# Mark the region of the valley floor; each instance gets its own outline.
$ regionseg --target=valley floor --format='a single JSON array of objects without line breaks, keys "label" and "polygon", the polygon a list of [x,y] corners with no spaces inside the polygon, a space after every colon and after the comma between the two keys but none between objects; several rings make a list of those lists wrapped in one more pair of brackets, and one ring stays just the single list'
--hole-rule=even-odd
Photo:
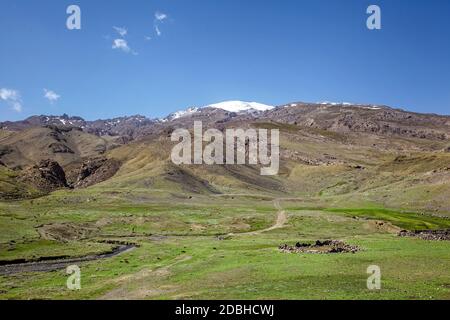
[{"label": "valley floor", "polygon": [[[292,199],[275,199],[265,196],[230,195],[226,197],[207,197],[195,199],[127,199],[121,194],[111,193],[108,198],[96,198],[89,195],[58,193],[39,199],[0,204],[0,264],[20,263],[19,258],[31,262],[53,258],[75,259],[81,270],[81,290],[71,291],[66,288],[67,277],[65,267],[39,272],[26,272],[20,270],[6,274],[0,265],[0,299],[450,299],[450,243],[446,241],[427,241],[417,238],[399,237],[398,232],[403,229],[450,229],[450,220],[445,217],[436,217],[376,208],[342,209],[319,207]],[[341,240],[361,248],[358,253],[322,254],[292,254],[280,252],[279,246],[328,239]],[[377,265],[381,268],[382,290],[367,290],[367,267]],[[136,245],[118,254],[100,258],[101,253],[110,252],[120,244]],[[84,262],[78,258],[90,256],[95,258]]]}]

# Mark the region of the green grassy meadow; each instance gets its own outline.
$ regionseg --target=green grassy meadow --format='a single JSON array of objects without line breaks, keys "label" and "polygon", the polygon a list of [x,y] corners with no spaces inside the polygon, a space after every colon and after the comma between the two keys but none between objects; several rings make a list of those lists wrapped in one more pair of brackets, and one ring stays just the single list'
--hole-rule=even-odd
[{"label": "green grassy meadow", "polygon": [[[421,213],[407,212],[375,208],[328,208],[311,204],[307,207],[293,199],[278,201],[288,218],[282,227],[265,232],[258,232],[274,225],[279,210],[274,206],[274,199],[260,196],[202,197],[174,200],[157,194],[145,200],[127,197],[127,192],[104,193],[98,197],[95,189],[68,192],[61,191],[39,199],[16,202],[1,202],[0,207],[0,262],[22,258],[33,261],[42,257],[57,257],[62,255],[77,257],[104,252],[113,247],[104,240],[128,242],[138,245],[136,249],[111,258],[81,263],[81,291],[67,290],[65,270],[13,274],[0,276],[0,299],[450,299],[450,243],[398,237],[393,230],[408,229],[438,229],[449,228],[450,220]],[[279,252],[278,245],[328,239],[342,240],[353,245],[357,245],[363,250],[354,254],[290,254]],[[382,289],[373,291],[367,289],[367,267],[378,264],[382,273]],[[390,228],[378,228],[374,221],[384,220]]]}]

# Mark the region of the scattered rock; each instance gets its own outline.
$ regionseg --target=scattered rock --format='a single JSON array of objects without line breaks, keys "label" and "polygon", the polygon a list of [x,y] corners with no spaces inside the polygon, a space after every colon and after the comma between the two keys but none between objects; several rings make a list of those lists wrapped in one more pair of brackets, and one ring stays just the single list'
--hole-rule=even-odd
[{"label": "scattered rock", "polygon": [[450,229],[445,229],[447,230],[426,230],[408,231],[404,230],[397,234],[401,237],[416,237],[424,240],[433,241],[449,241],[450,239]]},{"label": "scattered rock", "polygon": [[315,244],[303,243],[298,243],[294,246],[290,246],[286,244],[280,246],[279,249],[281,252],[288,253],[297,253],[320,254],[347,253],[355,253],[361,250],[358,246],[350,245],[338,240],[328,240],[322,241],[318,240]]},{"label": "scattered rock", "polygon": [[69,147],[64,144],[60,143],[53,143],[49,145],[49,150],[50,148],[52,152],[56,154],[57,153],[65,153],[74,154],[75,152],[69,148]]},{"label": "scattered rock", "polygon": [[312,157],[309,155],[296,151],[289,150],[281,150],[280,155],[283,159],[287,159],[297,161],[310,166],[328,166],[340,164],[343,164],[344,162],[337,159],[336,157],[325,154],[321,157]]}]

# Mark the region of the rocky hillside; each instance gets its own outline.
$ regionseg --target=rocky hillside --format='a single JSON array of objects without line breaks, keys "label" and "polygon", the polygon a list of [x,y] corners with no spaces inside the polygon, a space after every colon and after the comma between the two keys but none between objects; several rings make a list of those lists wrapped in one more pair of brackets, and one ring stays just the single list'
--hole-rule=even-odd
[{"label": "rocky hillside", "polygon": [[101,137],[84,132],[81,128],[66,126],[46,125],[42,127],[35,126],[17,131],[10,131],[0,130],[0,164],[2,168],[0,175],[0,197],[14,199],[45,194],[61,188],[86,187],[103,181],[110,178],[116,173],[120,166],[118,161],[106,158],[107,153],[121,144],[106,136]]},{"label": "rocky hillside", "polygon": [[388,136],[392,135],[416,138],[436,140],[448,140],[450,137],[450,117],[446,116],[419,114],[391,108],[384,106],[339,104],[329,103],[316,104],[295,103],[287,105],[281,106],[266,113],[263,117],[279,122],[325,130],[335,132],[362,132]]},{"label": "rocky hillside", "polygon": [[6,166],[14,169],[36,164],[40,161],[50,159],[57,161],[60,165],[65,166],[75,162],[79,162],[83,159],[98,156],[104,154],[109,150],[119,145],[109,139],[86,133],[80,128],[50,125],[47,125],[42,127],[36,126],[18,131],[10,131],[0,130],[0,159]]}]

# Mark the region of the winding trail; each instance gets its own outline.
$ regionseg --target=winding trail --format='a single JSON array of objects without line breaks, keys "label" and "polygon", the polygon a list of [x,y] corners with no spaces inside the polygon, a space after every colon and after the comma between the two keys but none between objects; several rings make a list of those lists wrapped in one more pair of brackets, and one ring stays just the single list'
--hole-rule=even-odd
[{"label": "winding trail", "polygon": [[[191,260],[192,256],[183,255],[174,259],[173,263],[154,269],[144,268],[144,269],[134,274],[124,276],[118,279],[113,280],[113,284],[120,285],[114,289],[107,292],[98,299],[103,300],[110,300],[131,299],[135,300],[146,299],[163,294],[166,294],[176,289],[175,287],[159,285],[155,284],[155,280],[163,278],[171,274],[170,269],[175,266]],[[248,235],[253,236],[274,230],[282,228],[286,225],[288,218],[286,213],[282,208],[280,204],[280,199],[275,199],[273,202],[275,207],[278,211],[275,224],[268,228],[260,230],[235,234],[230,233],[229,236],[237,236]],[[129,284],[138,284],[136,288],[132,288],[133,286]]]},{"label": "winding trail", "polygon": [[232,233],[228,234],[228,236],[232,236],[251,235],[257,235],[274,230],[279,229],[284,227],[288,220],[287,214],[286,213],[282,208],[280,204],[279,199],[275,199],[274,201],[274,205],[278,212],[276,221],[274,225],[270,227],[265,229],[247,232],[241,233],[235,233],[237,234]]}]

